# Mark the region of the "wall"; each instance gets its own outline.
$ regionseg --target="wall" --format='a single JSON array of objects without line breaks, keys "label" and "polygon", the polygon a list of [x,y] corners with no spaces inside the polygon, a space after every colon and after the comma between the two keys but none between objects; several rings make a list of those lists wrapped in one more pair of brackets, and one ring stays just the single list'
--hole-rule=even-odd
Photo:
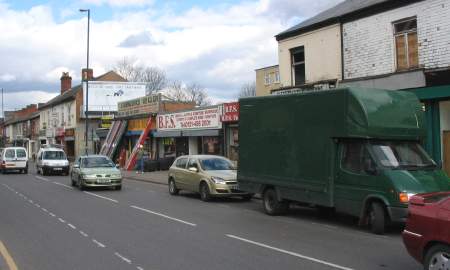
[{"label": "wall", "polygon": [[189,155],[194,155],[198,154],[198,137],[189,137],[188,142],[189,151]]},{"label": "wall", "polygon": [[179,111],[192,109],[196,107],[196,104],[194,103],[178,102],[163,101],[160,105],[160,111],[163,112],[174,112]]},{"label": "wall", "polygon": [[[279,69],[278,64],[277,66],[273,66],[255,70],[256,76],[255,87],[256,85],[256,96],[261,96],[270,95],[271,90],[279,88],[281,84],[280,81],[276,82],[275,78],[277,71],[279,74]],[[267,84],[265,83],[266,74],[270,75],[271,83]]]},{"label": "wall", "polygon": [[305,75],[307,84],[319,81],[337,79],[341,79],[341,44],[340,25],[336,24],[294,37],[279,41],[278,44],[279,63],[281,86],[282,87],[292,86],[291,61],[290,49],[301,46],[304,46],[305,50]]},{"label": "wall", "polygon": [[343,29],[344,57],[344,79],[350,79],[391,73],[396,71],[395,57],[395,46],[393,32],[392,22],[417,15],[419,52],[419,65],[427,69],[450,67],[450,2],[447,0],[427,0],[396,9],[344,24]]}]

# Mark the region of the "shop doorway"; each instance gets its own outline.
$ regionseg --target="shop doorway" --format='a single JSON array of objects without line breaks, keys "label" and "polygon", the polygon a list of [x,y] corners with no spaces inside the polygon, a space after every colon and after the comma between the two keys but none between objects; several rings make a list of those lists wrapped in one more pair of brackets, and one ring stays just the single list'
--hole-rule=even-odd
[{"label": "shop doorway", "polygon": [[444,171],[448,174],[446,175],[450,175],[450,131],[443,131],[443,165]]},{"label": "shop doorway", "polygon": [[75,142],[73,141],[66,141],[66,154],[68,158],[70,161],[74,161],[75,159]]},{"label": "shop doorway", "polygon": [[188,137],[178,137],[180,138],[176,138],[176,148],[175,146],[176,152],[176,156],[188,155],[189,154],[189,150]]}]

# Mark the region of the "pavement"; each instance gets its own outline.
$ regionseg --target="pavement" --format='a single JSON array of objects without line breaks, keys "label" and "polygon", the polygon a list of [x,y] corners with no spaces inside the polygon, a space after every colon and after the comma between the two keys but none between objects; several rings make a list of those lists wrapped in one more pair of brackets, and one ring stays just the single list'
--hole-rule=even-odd
[{"label": "pavement", "polygon": [[133,180],[146,182],[164,185],[168,185],[168,171],[157,171],[151,172],[137,173],[137,171],[130,171],[122,170],[122,176],[127,179],[131,179]]},{"label": "pavement", "polygon": [[165,172],[154,172],[136,176],[135,172],[130,172],[129,179],[137,178],[141,181],[124,181],[122,190],[94,189],[83,191],[71,186],[70,178],[62,176],[41,176],[30,170],[30,174],[0,174],[0,239],[5,245],[19,269],[41,270],[56,269],[105,269],[162,270],[183,269],[218,270],[241,269],[250,270],[273,269],[343,270],[364,269],[370,270],[389,269],[419,270],[423,268],[406,253],[398,230],[393,230],[382,236],[374,235],[356,225],[355,220],[342,216],[322,217],[313,209],[293,207],[288,215],[274,217],[265,215],[258,200],[244,201],[238,198],[216,199],[207,203],[201,201],[196,193],[182,192],[177,196],[171,196],[163,182]]}]

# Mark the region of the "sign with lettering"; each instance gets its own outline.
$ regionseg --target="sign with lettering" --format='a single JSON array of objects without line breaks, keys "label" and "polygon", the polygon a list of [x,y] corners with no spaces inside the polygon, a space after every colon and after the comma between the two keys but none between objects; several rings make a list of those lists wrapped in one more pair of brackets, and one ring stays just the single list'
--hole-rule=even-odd
[{"label": "sign with lettering", "polygon": [[159,107],[161,99],[161,93],[156,95],[151,95],[138,98],[121,102],[118,103],[118,116],[121,117],[131,116],[135,115],[155,113],[159,111]]},{"label": "sign with lettering", "polygon": [[221,120],[223,122],[235,122],[239,121],[239,102],[234,102],[232,103],[224,103],[223,106],[223,114]]},{"label": "sign with lettering", "polygon": [[165,114],[161,114],[157,116],[157,129],[162,131],[173,130],[179,130],[206,129],[222,129],[222,122],[220,121],[221,111],[220,106],[208,108],[174,113]]}]

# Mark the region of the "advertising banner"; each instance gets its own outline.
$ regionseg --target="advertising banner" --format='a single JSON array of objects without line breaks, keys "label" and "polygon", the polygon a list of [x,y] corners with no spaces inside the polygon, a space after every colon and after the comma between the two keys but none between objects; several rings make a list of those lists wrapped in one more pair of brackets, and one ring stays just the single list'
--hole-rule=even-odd
[{"label": "advertising banner", "polygon": [[118,112],[117,117],[123,117],[136,115],[145,114],[155,113],[159,111],[159,107],[161,99],[161,94],[151,95],[130,100],[124,101],[118,103]]},{"label": "advertising banner", "polygon": [[235,122],[239,121],[239,102],[234,102],[232,103],[224,103],[223,106],[223,114],[221,120],[223,122]]},{"label": "advertising banner", "polygon": [[[89,81],[89,97],[88,101],[89,111],[100,112],[112,112],[118,110],[118,103],[124,101],[140,97],[145,96],[146,92],[146,87],[145,83],[125,82],[115,82],[93,81]],[[83,84],[83,96],[85,102],[86,100],[86,81]],[[84,103],[83,109],[85,112],[86,108]]]},{"label": "advertising banner", "polygon": [[157,116],[157,129],[160,131],[180,130],[205,129],[222,129],[222,122],[220,121],[221,111],[220,106],[208,108],[175,113],[163,114]]}]

